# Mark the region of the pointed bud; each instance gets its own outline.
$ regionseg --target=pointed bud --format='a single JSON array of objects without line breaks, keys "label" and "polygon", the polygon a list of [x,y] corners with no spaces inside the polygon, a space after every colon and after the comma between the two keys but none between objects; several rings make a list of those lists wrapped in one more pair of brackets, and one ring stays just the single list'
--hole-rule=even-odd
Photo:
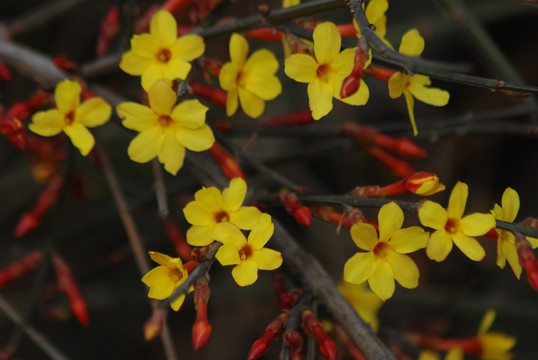
[{"label": "pointed bud", "polygon": [[310,309],[306,308],[302,310],[302,319],[304,328],[307,335],[314,337],[318,345],[320,351],[325,358],[329,360],[338,360],[337,348],[335,343],[325,332],[322,327],[321,323],[315,314],[314,314]]},{"label": "pointed bud", "polygon": [[219,87],[211,86],[189,79],[188,83],[190,88],[190,92],[194,95],[198,96],[204,99],[217,106],[225,108],[226,104],[227,93]]},{"label": "pointed bud", "polygon": [[215,142],[209,150],[210,155],[211,155],[223,172],[229,179],[239,177],[246,181],[246,178],[237,160],[223,148],[219,144]]},{"label": "pointed bud", "polygon": [[40,250],[35,250],[23,256],[22,258],[18,259],[2,269],[0,269],[0,288],[5,286],[27,273],[34,269],[39,265],[43,258],[43,252]]},{"label": "pointed bud", "polygon": [[351,73],[343,81],[342,86],[340,92],[340,98],[346,98],[356,93],[359,89],[361,82],[364,67],[370,56],[367,42],[362,38],[358,41],[358,46],[355,55],[354,62],[354,66]]},{"label": "pointed bud", "polygon": [[279,194],[279,198],[283,204],[286,210],[294,216],[298,223],[304,226],[310,226],[312,222],[312,215],[309,208],[303,205],[299,200],[296,194],[286,189],[282,189]]},{"label": "pointed bud", "polygon": [[209,340],[211,335],[212,329],[211,325],[206,318],[197,319],[193,325],[192,332],[192,337],[193,347],[195,351],[201,349]]},{"label": "pointed bud", "polygon": [[144,335],[145,340],[147,341],[151,340],[157,336],[160,335],[164,327],[164,322],[166,318],[167,314],[168,308],[155,307],[152,316],[148,319],[144,325],[143,329]]},{"label": "pointed bud", "polygon": [[271,343],[281,334],[285,327],[288,321],[289,317],[289,312],[286,311],[282,313],[267,326],[264,332],[261,337],[256,340],[251,347],[248,354],[247,360],[254,360],[259,358],[266,353]]},{"label": "pointed bud", "polygon": [[273,41],[278,42],[282,41],[283,36],[282,32],[275,29],[269,28],[260,28],[258,29],[250,30],[242,34],[247,38],[250,38],[267,41]]},{"label": "pointed bud", "polygon": [[414,172],[414,168],[407,161],[397,158],[394,156],[375,146],[372,146],[365,149],[370,153],[370,154],[388,168],[391,172],[397,176],[402,177],[408,176]]},{"label": "pointed bud", "polygon": [[370,76],[372,76],[386,83],[388,83],[389,79],[397,72],[396,70],[383,68],[374,65],[370,65],[366,70],[365,68],[365,73]]},{"label": "pointed bud", "polygon": [[292,308],[301,297],[303,296],[304,292],[302,288],[296,288],[292,290],[281,295],[279,301],[280,307],[287,310]]},{"label": "pointed bud", "polygon": [[0,62],[0,80],[3,81],[7,81],[5,82],[11,81],[12,77],[12,76],[11,72],[9,68],[4,62]]},{"label": "pointed bud", "polygon": [[196,283],[194,291],[194,303],[196,311],[196,319],[192,331],[192,339],[194,350],[196,351],[203,347],[208,341],[211,335],[212,327],[207,318],[207,306],[210,295],[210,290],[208,284],[208,279],[205,277],[201,277]]},{"label": "pointed bud", "polygon": [[101,23],[100,29],[100,33],[97,40],[96,49],[96,54],[100,57],[105,55],[112,42],[118,33],[120,28],[119,24],[120,16],[120,11],[119,7],[115,5],[110,8]]},{"label": "pointed bud", "polygon": [[285,127],[302,126],[310,124],[314,121],[310,110],[304,109],[305,110],[300,110],[290,113],[271,117],[260,120],[260,125],[266,127]]}]

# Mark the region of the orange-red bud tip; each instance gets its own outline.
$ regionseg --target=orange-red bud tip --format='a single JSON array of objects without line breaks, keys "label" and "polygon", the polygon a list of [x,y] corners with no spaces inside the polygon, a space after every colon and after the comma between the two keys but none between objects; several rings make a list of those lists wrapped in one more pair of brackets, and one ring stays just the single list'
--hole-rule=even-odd
[{"label": "orange-red bud tip", "polygon": [[360,78],[357,78],[352,74],[347,77],[343,81],[340,93],[341,98],[346,98],[352,95],[357,92],[360,86]]},{"label": "orange-red bud tip", "polygon": [[73,313],[81,325],[85,326],[89,326],[89,314],[86,302],[85,301],[82,297],[78,296],[77,297],[73,297],[69,299],[70,305],[70,307]]},{"label": "orange-red bud tip", "polygon": [[308,227],[311,225],[312,221],[312,215],[309,208],[305,206],[301,206],[295,210],[293,214],[298,223],[304,226]]},{"label": "orange-red bud tip", "polygon": [[212,325],[205,319],[197,320],[193,326],[192,333],[192,337],[193,347],[195,351],[199,350],[201,348],[208,342],[211,335],[212,329]]},{"label": "orange-red bud tip", "polygon": [[157,336],[162,332],[164,325],[164,320],[166,316],[166,310],[162,309],[155,309],[153,315],[148,319],[144,325],[143,329],[144,335],[145,340],[147,341],[151,340]]},{"label": "orange-red bud tip", "polygon": [[41,218],[36,216],[33,212],[26,212],[20,219],[15,228],[14,233],[14,238],[20,238],[24,236],[30,232],[38,226],[40,222]]}]

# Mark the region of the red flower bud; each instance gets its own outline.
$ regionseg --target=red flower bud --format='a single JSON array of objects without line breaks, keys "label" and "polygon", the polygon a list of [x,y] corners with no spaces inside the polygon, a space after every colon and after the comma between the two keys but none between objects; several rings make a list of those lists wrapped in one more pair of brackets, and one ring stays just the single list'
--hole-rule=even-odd
[{"label": "red flower bud", "polygon": [[359,45],[356,51],[354,62],[354,66],[351,73],[344,80],[341,88],[340,93],[341,98],[346,98],[356,93],[359,89],[363,73],[363,69],[366,63],[369,59],[368,46],[364,40],[359,40]]},{"label": "red flower bud", "polygon": [[57,67],[61,70],[70,73],[78,73],[80,70],[79,66],[75,63],[67,58],[66,56],[62,55],[58,55],[53,57],[53,61],[56,66]]},{"label": "red flower bud", "polygon": [[354,38],[357,36],[357,32],[353,24],[354,23],[349,23],[345,24],[341,24],[337,25],[337,28],[341,36],[341,37],[348,38]]},{"label": "red flower bud", "polygon": [[292,308],[295,304],[302,296],[304,292],[302,288],[296,288],[292,290],[281,295],[279,299],[279,303],[281,308],[287,310]]},{"label": "red flower bud", "polygon": [[326,359],[331,360],[337,360],[338,357],[336,344],[325,332],[322,327],[321,323],[317,317],[312,311],[307,308],[302,310],[302,315],[303,325],[305,330],[308,335],[314,337],[322,354]]},{"label": "red flower bud", "polygon": [[365,71],[366,74],[374,77],[384,82],[388,83],[389,80],[395,72],[396,74],[396,70],[383,68],[373,65],[370,65]]},{"label": "red flower bud", "polygon": [[0,270],[0,288],[4,287],[16,279],[36,268],[41,261],[43,257],[43,252],[40,250],[35,250],[25,255],[21,258],[13,262],[6,267]]},{"label": "red flower bud", "polygon": [[226,176],[231,179],[239,177],[246,181],[246,178],[237,160],[225,150],[217,143],[215,142],[209,150],[210,155],[212,156]]},{"label": "red flower bud", "polygon": [[119,28],[120,10],[118,6],[112,6],[108,11],[101,23],[100,29],[100,33],[97,40],[96,51],[97,56],[101,56],[105,55],[109,47],[113,40],[119,32]]},{"label": "red flower bud", "polygon": [[414,172],[414,169],[407,161],[397,158],[394,156],[375,146],[372,146],[365,149],[370,153],[370,154],[384,165],[394,174],[400,177],[404,177],[408,176]]},{"label": "red flower bud", "polygon": [[293,193],[286,189],[279,192],[279,197],[285,208],[289,213],[293,214],[298,223],[304,226],[310,226],[312,221],[312,215],[309,208],[305,206],[298,200],[297,195]]},{"label": "red flower bud", "polygon": [[12,76],[11,72],[9,68],[4,62],[0,62],[0,80],[5,81],[11,81],[12,77]]},{"label": "red flower bud", "polygon": [[439,182],[438,176],[432,173],[422,171],[420,172],[416,172],[404,179],[404,186],[411,192],[420,195],[427,196],[437,194],[445,189],[445,185]]},{"label": "red flower bud", "polygon": [[198,96],[208,101],[217,106],[225,108],[226,104],[227,93],[223,90],[221,88],[204,84],[190,79],[188,82],[190,89],[193,94]]},{"label": "red flower bud", "polygon": [[144,337],[146,341],[151,340],[157,336],[162,332],[164,326],[164,322],[167,314],[167,308],[160,308],[156,307],[152,315],[146,322],[143,327]]},{"label": "red flower bud", "polygon": [[265,331],[260,338],[259,338],[254,342],[249,351],[247,358],[247,360],[254,360],[259,358],[265,353],[266,353],[271,343],[281,334],[285,327],[288,321],[289,317],[289,312],[283,312],[274,320],[267,326]]},{"label": "red flower bud", "polygon": [[283,36],[281,31],[275,30],[277,29],[265,28],[258,28],[260,29],[256,29],[244,32],[243,35],[247,38],[252,38],[260,40],[271,41],[275,41],[277,42],[282,41]]},{"label": "red flower bud", "polygon": [[212,327],[207,318],[207,306],[210,295],[210,291],[207,278],[200,278],[196,284],[194,292],[194,303],[196,311],[196,319],[192,331],[192,339],[194,350],[198,350],[204,346],[208,341],[211,335]]},{"label": "red flower bud", "polygon": [[534,252],[531,245],[528,241],[523,235],[519,234],[515,234],[517,251],[519,259],[520,265],[525,269],[528,281],[532,288],[536,291],[538,291],[538,266]]},{"label": "red flower bud", "polygon": [[187,243],[184,235],[178,225],[173,219],[167,217],[163,218],[161,222],[169,239],[175,247],[176,252],[183,261],[188,261],[191,257],[191,247]]},{"label": "red flower bud", "polygon": [[298,331],[290,330],[291,331],[286,331],[283,336],[283,338],[284,344],[290,348],[294,349],[301,348],[303,345],[304,341],[302,336]]},{"label": "red flower bud", "polygon": [[310,124],[314,121],[310,110],[299,110],[294,112],[286,114],[275,116],[261,120],[260,123],[261,126],[272,127],[282,127],[301,126]]}]

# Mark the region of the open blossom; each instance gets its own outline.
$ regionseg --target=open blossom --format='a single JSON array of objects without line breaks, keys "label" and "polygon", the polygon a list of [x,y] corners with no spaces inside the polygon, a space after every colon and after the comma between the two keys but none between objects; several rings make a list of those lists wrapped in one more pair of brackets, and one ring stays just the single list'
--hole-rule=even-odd
[{"label": "open blossom", "polygon": [[[331,22],[325,22],[317,25],[313,32],[314,48],[314,57],[306,54],[293,54],[285,59],[285,71],[286,75],[296,81],[309,84],[307,88],[309,103],[313,118],[317,120],[328,114],[333,108],[333,97],[351,105],[364,105],[368,101],[369,91],[367,86],[361,78],[359,90],[349,97],[341,98],[340,93],[344,79],[351,73],[354,63],[356,48],[346,49],[340,52],[341,44],[341,37],[335,24]],[[370,59],[363,66],[368,67]]]},{"label": "open blossom", "polygon": [[119,116],[124,119],[122,123],[125,127],[140,132],[132,141],[128,148],[128,154],[131,160],[141,163],[147,162],[156,157],[169,173],[175,175],[182,166],[185,156],[186,148],[193,151],[203,151],[209,149],[215,141],[212,130],[205,122],[205,116],[208,109],[197,100],[185,100],[176,106],[176,94],[165,80],[158,80],[150,89],[148,95],[150,107],[133,102],[125,102],[118,105],[117,110]]},{"label": "open blossom", "polygon": [[236,283],[240,286],[247,286],[252,284],[258,279],[258,270],[274,270],[281,266],[283,260],[280,252],[270,249],[264,247],[274,233],[274,226],[269,215],[264,213],[259,218],[259,220],[250,232],[247,239],[238,227],[230,223],[223,223],[215,229],[215,239],[223,244],[218,250],[216,254],[216,258],[223,266],[234,265],[232,275]]},{"label": "open blossom", "polygon": [[[409,75],[402,72],[396,72],[390,78],[388,84],[389,93],[390,97],[394,99],[399,98],[403,93],[406,103],[409,116],[413,129],[414,136],[418,134],[414,113],[414,98],[415,98],[427,104],[435,106],[444,106],[448,103],[450,95],[447,91],[436,88],[430,88],[431,81],[428,76],[417,74],[413,75]],[[417,29],[411,29],[403,35],[401,45],[400,43],[399,52],[405,55],[415,57],[420,55],[424,48],[424,40],[419,33]]]},{"label": "open blossom", "polygon": [[204,246],[209,244],[215,240],[214,230],[220,223],[230,223],[243,230],[251,230],[257,223],[261,213],[256,207],[250,206],[242,206],[247,190],[247,186],[244,180],[240,178],[235,178],[230,181],[229,187],[221,191],[214,187],[204,188],[196,192],[194,196],[195,200],[188,203],[183,210],[186,219],[192,226],[187,230],[186,237],[188,244],[195,246]]},{"label": "open blossom", "polygon": [[[501,229],[496,229],[497,235],[497,264],[500,268],[504,268],[507,260],[518,280],[520,277],[522,272],[522,268],[519,261],[514,234],[509,231]],[[513,223],[518,213],[520,205],[520,200],[517,192],[513,189],[509,187],[504,191],[502,198],[501,205],[495,204],[491,212],[497,220]],[[538,239],[529,237],[527,237],[533,248],[538,247]]]},{"label": "open blossom", "polygon": [[365,283],[359,284],[352,284],[344,281],[337,284],[337,288],[342,295],[351,305],[361,318],[372,327],[373,331],[377,332],[379,325],[379,320],[377,314],[380,308],[383,304],[383,301],[368,288]]},{"label": "open blossom", "polygon": [[95,140],[93,136],[87,127],[94,127],[102,125],[108,121],[111,115],[111,106],[99,97],[94,97],[86,100],[81,103],[80,98],[82,88],[76,81],[64,80],[57,84],[55,91],[54,97],[56,104],[56,109],[52,109],[35,113],[32,118],[32,123],[28,126],[31,131],[39,135],[47,137],[54,136],[63,131],[70,139],[74,146],[78,148],[82,155],[86,156],[94,146]]},{"label": "open blossom", "polygon": [[[188,274],[183,265],[180,258],[172,258],[169,256],[158,252],[150,251],[149,254],[152,260],[160,265],[151,270],[141,279],[150,289],[148,296],[150,298],[160,300],[167,299],[174,291],[178,287],[187,279]],[[185,294],[182,294],[172,301],[170,304],[173,310],[178,311],[185,299]]]},{"label": "open blossom", "polygon": [[472,260],[477,261],[481,260],[485,255],[484,250],[480,244],[474,237],[484,235],[491,229],[495,227],[495,218],[490,214],[474,213],[463,217],[468,195],[468,186],[464,183],[458,182],[452,191],[449,200],[448,206],[446,210],[440,204],[430,201],[425,201],[418,210],[418,216],[422,225],[435,229],[431,236],[426,251],[429,258],[439,262],[444,260],[450,252],[454,244],[468,257]]},{"label": "open blossom", "polygon": [[347,261],[344,267],[344,280],[354,284],[361,284],[367,280],[372,291],[382,299],[385,300],[391,297],[395,289],[394,279],[405,288],[414,288],[418,285],[419,271],[415,263],[407,254],[425,247],[428,241],[428,235],[424,230],[416,226],[401,229],[404,219],[403,211],[396,203],[392,202],[381,207],[378,215],[379,225],[379,236],[372,224],[362,223],[355,223],[350,230],[354,243],[365,252],[358,252]]},{"label": "open blossom", "polygon": [[265,101],[271,100],[275,98],[281,93],[282,89],[281,83],[276,75],[279,65],[277,60],[273,53],[266,49],[260,49],[255,51],[247,58],[249,48],[247,40],[241,34],[233,33],[230,39],[229,48],[230,57],[231,61],[224,64],[221,69],[219,76],[219,81],[222,88],[227,91],[226,104],[226,110],[227,116],[232,116],[237,110],[240,103],[245,114],[252,118],[257,118],[262,114],[265,108]]},{"label": "open blossom", "polygon": [[203,38],[197,35],[185,35],[177,38],[177,24],[171,13],[162,9],[153,15],[150,24],[150,32],[134,36],[131,40],[131,50],[124,54],[119,65],[122,70],[131,75],[141,75],[141,84],[147,92],[158,79],[164,79],[170,82],[176,79],[185,80],[192,67],[189,62],[201,56],[205,50]]}]

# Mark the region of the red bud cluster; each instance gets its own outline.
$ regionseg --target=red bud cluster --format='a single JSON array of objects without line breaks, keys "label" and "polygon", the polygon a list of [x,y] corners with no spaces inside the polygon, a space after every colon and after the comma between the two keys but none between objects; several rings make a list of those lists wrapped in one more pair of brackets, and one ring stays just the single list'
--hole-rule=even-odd
[{"label": "red bud cluster", "polygon": [[43,251],[39,250],[35,250],[26,254],[22,258],[18,259],[0,270],[0,288],[4,287],[13,281],[17,279],[34,269],[39,265],[43,258]]},{"label": "red bud cluster", "polygon": [[286,311],[282,313],[267,326],[264,333],[255,341],[251,347],[247,357],[248,360],[254,360],[259,358],[266,353],[268,349],[272,342],[276,340],[282,333],[287,324],[289,317],[289,312]]},{"label": "red bud cluster", "polygon": [[297,195],[286,189],[282,189],[279,194],[279,197],[285,208],[289,213],[293,215],[298,223],[304,226],[309,227],[312,222],[312,215],[309,208],[303,205],[297,197]]},{"label": "red bud cluster", "polygon": [[316,315],[308,308],[304,308],[302,311],[302,315],[303,327],[307,335],[314,337],[314,338],[318,344],[319,349],[321,353],[326,359],[331,360],[337,360],[338,357],[336,344],[326,333],[323,329],[321,323]]},{"label": "red bud cluster", "polygon": [[239,177],[246,181],[246,178],[237,160],[223,148],[219,144],[215,142],[209,150],[210,154],[216,162],[226,176],[231,179]]}]

